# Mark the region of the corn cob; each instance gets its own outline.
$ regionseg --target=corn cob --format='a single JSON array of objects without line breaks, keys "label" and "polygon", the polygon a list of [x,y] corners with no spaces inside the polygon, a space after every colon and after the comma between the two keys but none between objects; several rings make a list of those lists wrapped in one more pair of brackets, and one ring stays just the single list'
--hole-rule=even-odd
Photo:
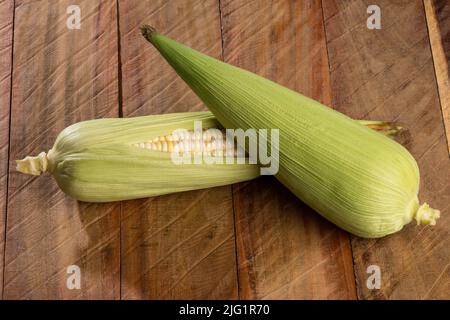
[{"label": "corn cob", "polygon": [[[17,171],[37,176],[47,171],[52,174],[63,191],[76,199],[92,202],[105,202],[160,195],[175,192],[216,186],[239,182],[257,177],[259,173],[255,165],[222,165],[174,166],[170,154],[174,152],[181,156],[188,154],[193,157],[199,155],[212,158],[230,156],[235,157],[246,152],[236,145],[227,146],[223,130],[210,112],[186,113],[150,116],[128,119],[104,119],[81,122],[67,128],[60,133],[53,147],[48,153],[42,152],[37,156],[28,156],[21,160],[17,160]],[[380,121],[370,121],[372,128],[382,133],[391,135],[398,132],[398,127],[393,124]],[[200,135],[191,128],[195,121],[201,121],[205,131]],[[207,128],[220,128],[222,139],[216,139],[215,135],[208,134]],[[179,134],[172,132],[176,125],[192,130]]]},{"label": "corn cob", "polygon": [[[199,133],[194,130],[195,121],[201,121],[203,129],[222,128],[210,112],[193,112],[150,116],[123,119],[103,119],[80,122],[66,128],[58,136],[52,149],[47,153],[43,152],[35,157],[28,157],[17,161],[17,171],[38,176],[45,171],[51,173],[62,190],[75,199],[91,202],[103,202],[132,199],[231,184],[259,177],[259,166],[252,164],[233,164],[207,163],[203,160],[197,164],[177,164],[173,161],[172,152],[194,157],[201,154],[205,157],[215,157],[215,161],[227,155],[238,157],[239,153],[236,148],[232,149],[223,141],[202,133],[200,139],[194,136]],[[187,129],[185,133],[177,134],[173,132],[182,128]]]},{"label": "corn cob", "polygon": [[369,129],[346,116],[313,100],[254,74],[202,54],[156,32],[153,27],[145,26],[140,28],[145,38],[152,43],[179,75],[200,98],[226,128],[256,129],[280,128],[279,162],[280,168],[276,177],[296,195],[323,216],[340,227],[358,236],[370,238],[381,237],[398,231],[415,218],[418,224],[434,224],[441,213],[425,204],[419,205],[418,195],[419,187],[419,170],[416,162],[409,152],[399,144]]},{"label": "corn cob", "polygon": [[[174,152],[182,156],[186,154],[193,157],[200,155],[213,158],[229,156],[236,157],[240,154],[245,154],[245,150],[236,145],[228,146],[224,131],[211,112],[186,113],[150,116],[128,119],[105,119],[80,122],[65,129],[58,137],[53,147],[48,153],[42,152],[37,156],[28,156],[21,160],[17,160],[17,171],[37,176],[47,171],[52,174],[63,191],[76,199],[93,202],[101,202],[122,200],[159,195],[181,191],[217,186],[251,179],[260,175],[255,165],[202,165],[194,167],[184,167],[174,166],[170,154]],[[386,134],[397,133],[399,127],[393,124],[380,121],[370,121],[372,128]],[[192,124],[200,120],[204,129],[201,135],[192,129]],[[221,140],[208,132],[208,128],[218,128],[221,133]],[[172,131],[177,125],[191,130],[179,133]],[[99,172],[93,172],[89,166],[97,167]]]},{"label": "corn cob", "polygon": [[134,147],[156,151],[172,153],[173,152],[180,154],[180,156],[187,154],[194,156],[201,155],[208,157],[213,157],[220,156],[218,157],[229,156],[233,157],[238,155],[237,150],[238,146],[234,144],[227,149],[226,140],[226,131],[220,130],[222,139],[218,140],[213,137],[207,135],[206,130],[200,135],[192,130],[191,131],[185,131],[185,134],[180,134],[174,133],[164,136],[160,136],[138,143],[133,144]]}]

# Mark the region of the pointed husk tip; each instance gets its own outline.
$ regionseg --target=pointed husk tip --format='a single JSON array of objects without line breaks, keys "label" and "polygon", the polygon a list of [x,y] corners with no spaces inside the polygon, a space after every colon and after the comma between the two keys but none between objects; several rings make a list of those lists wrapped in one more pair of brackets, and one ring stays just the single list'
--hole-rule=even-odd
[{"label": "pointed husk tip", "polygon": [[152,43],[152,39],[155,34],[157,34],[157,30],[152,26],[148,25],[142,25],[140,28],[141,32],[145,39]]}]

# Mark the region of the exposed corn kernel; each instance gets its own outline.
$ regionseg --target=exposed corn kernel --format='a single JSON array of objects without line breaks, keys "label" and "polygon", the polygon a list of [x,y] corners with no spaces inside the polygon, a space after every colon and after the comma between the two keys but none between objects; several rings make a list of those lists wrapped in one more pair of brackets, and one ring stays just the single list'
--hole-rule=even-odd
[{"label": "exposed corn kernel", "polygon": [[225,134],[222,131],[222,139],[219,139],[219,135],[212,134],[208,131],[199,132],[189,131],[184,132],[177,132],[171,135],[161,136],[155,137],[145,142],[137,143],[133,144],[134,147],[155,151],[166,152],[174,152],[183,154],[188,152],[192,155],[219,156],[235,156],[238,154],[242,155],[246,154],[242,151],[238,152],[239,148],[229,140],[227,143]]}]

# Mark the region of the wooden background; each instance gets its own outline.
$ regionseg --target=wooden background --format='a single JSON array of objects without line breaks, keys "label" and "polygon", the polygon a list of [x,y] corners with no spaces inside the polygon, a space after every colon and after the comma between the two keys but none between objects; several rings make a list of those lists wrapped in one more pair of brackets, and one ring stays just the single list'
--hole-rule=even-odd
[{"label": "wooden background", "polygon": [[[268,0],[147,0],[80,0],[74,1],[0,0],[0,296],[4,299],[178,299],[450,299],[450,103],[448,63],[450,59],[450,6],[446,0],[374,0],[324,1]],[[138,27],[144,23],[154,25],[160,32],[207,54],[252,71],[301,92],[356,118],[400,121],[409,129],[402,141],[417,159],[421,172],[421,199],[440,209],[442,216],[435,227],[417,227],[412,223],[395,235],[376,240],[366,240],[351,236],[326,221],[298,200],[271,176],[236,185],[119,203],[91,204],[78,202],[65,196],[50,176],[32,177],[15,172],[15,159],[49,150],[61,129],[77,121],[106,117],[131,116],[206,109],[159,55],[140,35]],[[70,30],[66,27],[67,7],[73,3],[81,7],[81,30]],[[381,31],[366,28],[367,8],[371,3],[381,7]],[[67,290],[67,268],[75,264],[81,269],[81,290]],[[381,272],[381,290],[369,290],[366,285],[369,265],[379,265]]]}]

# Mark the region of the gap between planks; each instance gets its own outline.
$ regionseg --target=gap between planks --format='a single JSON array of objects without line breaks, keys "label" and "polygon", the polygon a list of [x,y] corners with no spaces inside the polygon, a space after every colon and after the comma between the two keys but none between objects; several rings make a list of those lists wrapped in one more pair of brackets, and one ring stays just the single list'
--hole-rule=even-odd
[{"label": "gap between planks", "polygon": [[[5,0],[1,5],[7,4],[6,12],[1,12],[2,20],[6,22],[6,26],[2,25],[1,30],[7,29],[7,25],[11,25],[6,35],[9,39],[6,40],[10,43],[6,48],[10,49],[9,58],[9,65],[2,65],[2,68],[5,67],[7,73],[9,68],[9,76],[4,77],[1,82],[6,81],[7,90],[9,95],[6,100],[8,104],[5,108],[7,112],[5,116],[7,119],[7,125],[6,127],[7,133],[0,136],[2,145],[5,144],[6,154],[6,163],[1,163],[2,167],[1,176],[5,175],[5,184],[3,184],[5,189],[0,196],[0,200],[4,199],[0,202],[4,202],[1,209],[3,212],[3,217],[0,216],[3,220],[0,224],[1,229],[0,233],[3,243],[1,243],[0,254],[1,252],[0,260],[2,264],[0,271],[1,272],[0,279],[0,300],[2,300],[4,295],[4,287],[5,271],[6,257],[5,253],[6,249],[6,238],[7,218],[8,196],[8,192],[9,176],[8,172],[10,156],[11,124],[12,87],[13,54],[14,42],[14,34],[15,0]],[[3,16],[8,14],[8,19]]]},{"label": "gap between planks", "polygon": [[447,1],[433,0],[424,0],[424,8],[430,42],[430,48],[432,55],[434,68],[441,108],[444,126],[446,132],[447,146],[450,153],[450,91],[449,68],[449,61],[447,60],[446,53],[443,42],[446,32],[450,32],[450,30],[445,30],[445,26],[450,25],[449,21],[445,21],[445,16],[441,20],[438,14],[436,6],[438,2],[440,6],[443,2],[442,12],[446,10],[450,13],[450,5]]}]

